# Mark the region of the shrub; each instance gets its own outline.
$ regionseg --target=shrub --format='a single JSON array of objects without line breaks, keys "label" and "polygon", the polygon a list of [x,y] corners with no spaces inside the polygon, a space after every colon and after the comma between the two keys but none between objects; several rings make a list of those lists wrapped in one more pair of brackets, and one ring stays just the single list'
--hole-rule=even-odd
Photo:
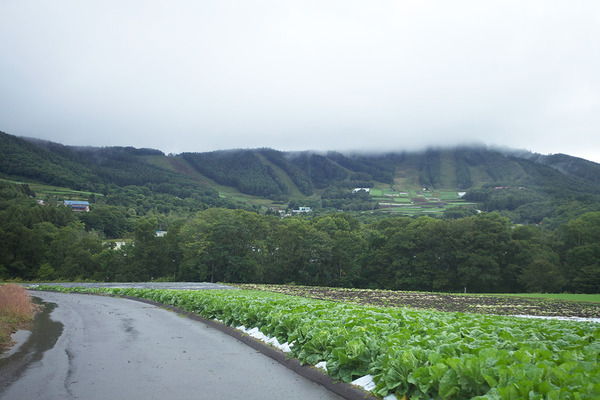
[{"label": "shrub", "polygon": [[10,343],[10,336],[16,330],[32,320],[37,309],[32,302],[30,297],[26,290],[20,286],[12,284],[0,285],[0,350],[5,347]]}]

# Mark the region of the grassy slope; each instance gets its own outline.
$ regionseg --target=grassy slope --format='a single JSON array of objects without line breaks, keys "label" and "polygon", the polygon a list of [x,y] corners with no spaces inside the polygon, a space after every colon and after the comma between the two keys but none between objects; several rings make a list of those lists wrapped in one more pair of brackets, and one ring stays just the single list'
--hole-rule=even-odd
[{"label": "grassy slope", "polygon": [[288,174],[279,167],[270,161],[263,155],[259,153],[255,153],[262,163],[266,165],[271,167],[275,173],[282,181],[288,189],[288,196],[292,199],[303,199],[307,197],[302,194]]},{"label": "grassy slope", "polygon": [[216,183],[202,175],[189,165],[183,158],[176,156],[145,156],[144,158],[150,163],[159,167],[183,174],[191,178],[197,182],[206,184],[212,186],[216,186]]},{"label": "grassy slope", "polygon": [[154,164],[183,174],[200,183],[202,183],[217,190],[222,197],[229,198],[242,202],[264,206],[270,206],[274,203],[270,200],[242,193],[235,188],[228,186],[221,185],[209,178],[203,175],[193,168],[186,160],[179,156],[151,156],[147,157],[148,161]]},{"label": "grassy slope", "polygon": [[494,181],[491,177],[487,172],[485,166],[473,166],[469,168],[471,176],[472,184],[473,187],[478,187],[485,183]]},{"label": "grassy slope", "polygon": [[16,184],[28,184],[29,186],[35,193],[37,198],[45,198],[49,196],[54,196],[60,198],[78,200],[87,199],[93,194],[98,197],[104,194],[85,191],[72,190],[68,188],[38,183],[32,181],[22,180],[17,181],[8,179],[0,179],[5,182]]},{"label": "grassy slope", "polygon": [[456,163],[454,153],[455,152],[450,150],[446,150],[441,152],[441,160],[440,187],[449,189],[457,187],[456,168]]},{"label": "grassy slope", "polygon": [[394,187],[398,190],[420,189],[421,187],[419,180],[419,166],[418,159],[412,155],[408,155],[406,159],[400,164],[396,165],[394,176]]}]

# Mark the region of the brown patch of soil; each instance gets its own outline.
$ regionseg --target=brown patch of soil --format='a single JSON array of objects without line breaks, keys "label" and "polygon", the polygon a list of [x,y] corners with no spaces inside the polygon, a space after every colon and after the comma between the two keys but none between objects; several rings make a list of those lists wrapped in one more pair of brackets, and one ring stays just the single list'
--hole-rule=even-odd
[{"label": "brown patch of soil", "polygon": [[237,284],[235,286],[242,289],[267,291],[315,299],[350,303],[362,305],[382,307],[407,307],[415,309],[434,310],[439,311],[502,315],[520,315],[600,318],[600,305],[595,303],[539,299],[520,297],[510,297],[483,295],[470,295],[439,293],[391,291],[385,290],[353,289],[318,287],[275,285]]}]

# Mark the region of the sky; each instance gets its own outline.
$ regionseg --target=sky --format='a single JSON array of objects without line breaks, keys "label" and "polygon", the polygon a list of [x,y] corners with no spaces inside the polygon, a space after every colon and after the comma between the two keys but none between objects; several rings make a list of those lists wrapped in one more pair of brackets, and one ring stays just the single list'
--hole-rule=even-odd
[{"label": "sky", "polygon": [[0,131],[19,136],[35,137],[69,145],[149,147],[173,153],[268,147],[280,150],[390,151],[419,150],[426,147],[482,144],[528,150],[541,154],[564,153],[600,163],[600,1],[571,0],[433,1],[421,0],[164,0],[92,1],[70,0],[0,0]]}]

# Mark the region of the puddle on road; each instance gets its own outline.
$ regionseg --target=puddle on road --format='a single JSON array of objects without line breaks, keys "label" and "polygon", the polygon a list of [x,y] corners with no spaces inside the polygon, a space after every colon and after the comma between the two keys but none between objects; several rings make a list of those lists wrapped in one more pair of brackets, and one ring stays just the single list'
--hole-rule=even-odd
[{"label": "puddle on road", "polygon": [[50,314],[58,306],[54,303],[43,302],[40,298],[34,297],[32,299],[36,304],[40,304],[44,308],[35,317],[32,323],[31,333],[25,342],[21,344],[15,352],[6,357],[0,359],[0,393],[17,380],[20,376],[31,364],[41,360],[44,352],[52,348],[56,343],[63,331],[63,324],[50,319]]}]

